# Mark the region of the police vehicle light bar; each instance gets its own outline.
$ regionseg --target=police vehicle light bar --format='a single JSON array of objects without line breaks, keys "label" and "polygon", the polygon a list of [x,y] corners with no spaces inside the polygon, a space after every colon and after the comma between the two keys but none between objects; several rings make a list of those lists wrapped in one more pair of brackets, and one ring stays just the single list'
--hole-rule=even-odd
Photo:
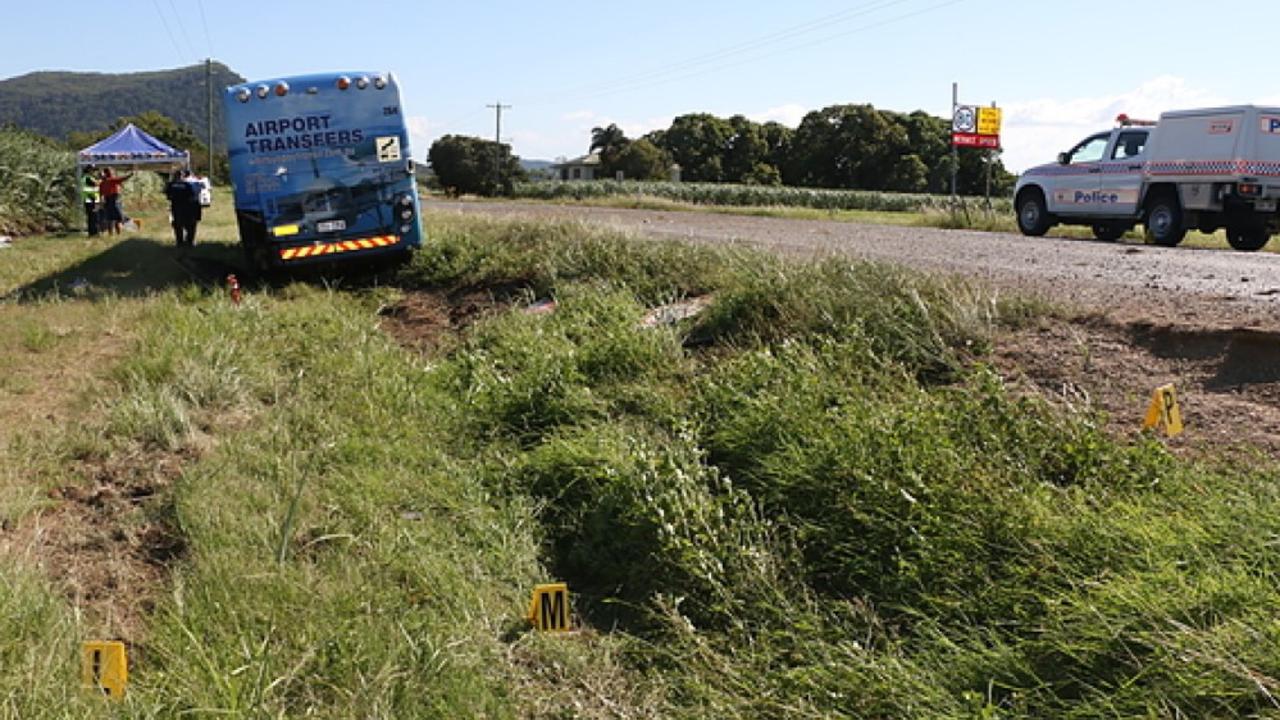
[{"label": "police vehicle light bar", "polygon": [[1157,121],[1143,120],[1131,118],[1126,113],[1121,113],[1116,118],[1116,123],[1120,126],[1124,127],[1137,126],[1153,126],[1157,125]]}]

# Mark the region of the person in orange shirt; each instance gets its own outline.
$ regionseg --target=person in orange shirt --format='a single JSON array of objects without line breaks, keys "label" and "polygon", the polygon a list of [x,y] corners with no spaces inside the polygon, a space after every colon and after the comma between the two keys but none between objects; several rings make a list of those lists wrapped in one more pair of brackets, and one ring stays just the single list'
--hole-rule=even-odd
[{"label": "person in orange shirt", "polygon": [[133,177],[132,173],[122,176],[115,176],[110,168],[104,168],[102,178],[99,184],[99,191],[103,205],[104,219],[108,235],[116,235],[120,234],[124,220],[123,212],[120,207],[120,193],[123,183]]}]

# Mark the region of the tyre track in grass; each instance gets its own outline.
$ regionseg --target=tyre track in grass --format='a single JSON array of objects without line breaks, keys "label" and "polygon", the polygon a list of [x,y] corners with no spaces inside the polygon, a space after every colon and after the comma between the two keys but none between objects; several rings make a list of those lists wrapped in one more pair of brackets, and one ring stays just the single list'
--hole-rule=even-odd
[{"label": "tyre track in grass", "polygon": [[1102,410],[1115,435],[1137,435],[1153,389],[1173,382],[1181,398],[1188,432],[1168,442],[1175,452],[1190,454],[1229,452],[1243,457],[1280,453],[1280,255],[1185,247],[1171,248],[1055,237],[1029,238],[1013,234],[675,211],[636,210],[532,203],[433,201],[427,206],[434,212],[513,219],[585,222],[646,238],[713,244],[740,244],[790,256],[851,258],[902,265],[927,272],[962,275],[1011,294],[1038,297],[1063,310],[1037,318],[1028,327],[1000,330],[990,361],[1015,391],[1039,394],[1056,403]]}]

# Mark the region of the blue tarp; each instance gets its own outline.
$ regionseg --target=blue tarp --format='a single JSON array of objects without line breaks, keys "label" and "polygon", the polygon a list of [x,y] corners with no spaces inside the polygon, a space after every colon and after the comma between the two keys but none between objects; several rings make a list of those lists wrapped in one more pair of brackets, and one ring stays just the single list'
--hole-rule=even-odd
[{"label": "blue tarp", "polygon": [[132,124],[128,124],[114,135],[78,152],[78,164],[83,167],[92,165],[121,167],[140,166],[160,166],[176,168],[189,165],[189,153],[184,150],[177,150],[162,142]]}]

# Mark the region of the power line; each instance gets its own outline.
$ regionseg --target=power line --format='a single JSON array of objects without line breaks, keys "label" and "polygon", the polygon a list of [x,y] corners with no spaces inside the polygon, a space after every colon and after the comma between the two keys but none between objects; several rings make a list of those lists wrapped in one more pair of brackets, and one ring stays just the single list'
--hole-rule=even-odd
[{"label": "power line", "polygon": [[195,50],[185,29],[185,24],[181,21],[181,16],[174,5],[174,0],[168,0],[169,6],[175,16],[175,20],[178,26],[181,35],[187,48],[193,57],[199,56]]},{"label": "power line", "polygon": [[442,134],[447,130],[452,129],[459,125],[463,122],[472,118],[484,112],[486,108],[477,108],[444,123],[437,127],[436,131]]},{"label": "power line", "polygon": [[[659,78],[764,47],[852,21],[859,18],[911,0],[874,0],[858,6],[827,15],[713,51],[674,62],[669,64],[630,75],[614,78],[609,81],[567,90],[560,95],[576,95]],[[551,98],[544,96],[542,102],[554,102],[560,99],[554,92]]]},{"label": "power line", "polygon": [[166,34],[169,38],[180,60],[180,64],[186,62],[182,51],[178,44],[160,7],[158,0],[152,0],[154,8],[164,27]]},{"label": "power line", "polygon": [[208,53],[209,57],[213,57],[215,55],[211,37],[203,3],[203,0],[197,0],[198,9],[202,25],[208,48]]},{"label": "power line", "polygon": [[561,99],[585,100],[662,85],[732,68],[789,53],[809,48],[851,35],[875,29],[916,17],[969,0],[946,0],[946,1],[877,22],[859,26],[853,29],[773,50],[752,55],[743,59],[677,75],[645,81],[614,85],[608,89],[597,93],[586,95],[579,95]]}]

